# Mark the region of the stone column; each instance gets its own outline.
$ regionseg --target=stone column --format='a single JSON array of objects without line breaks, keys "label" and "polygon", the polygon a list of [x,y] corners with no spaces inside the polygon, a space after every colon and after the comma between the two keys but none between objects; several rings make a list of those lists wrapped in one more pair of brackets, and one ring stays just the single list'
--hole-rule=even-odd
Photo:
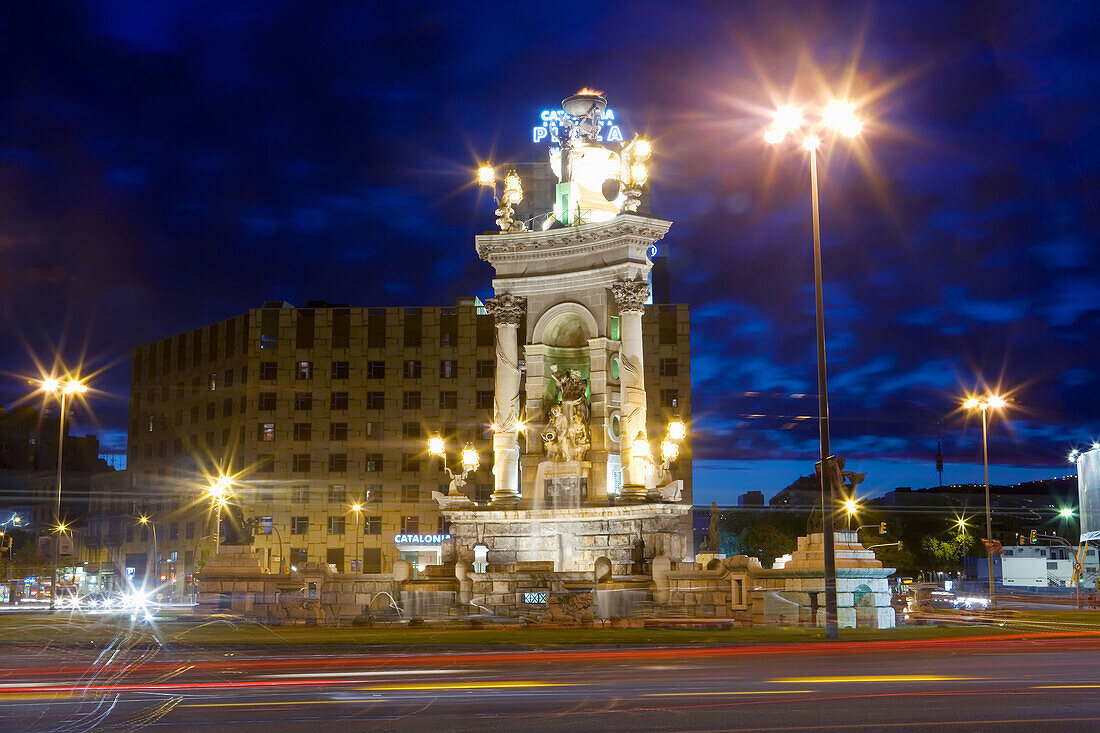
[{"label": "stone column", "polygon": [[496,362],[495,377],[494,422],[497,427],[494,436],[494,488],[490,502],[495,506],[514,506],[519,503],[521,496],[519,488],[518,434],[520,371],[518,361],[517,328],[526,308],[526,299],[506,292],[485,301],[486,309],[494,318],[496,325]]},{"label": "stone column", "polygon": [[643,502],[646,496],[646,463],[634,460],[633,443],[639,434],[646,438],[646,399],[643,362],[642,321],[645,301],[649,298],[649,285],[644,279],[617,282],[611,289],[620,313],[621,347],[620,356],[621,408],[621,431],[620,450],[623,469],[623,482],[622,499],[627,502]]}]

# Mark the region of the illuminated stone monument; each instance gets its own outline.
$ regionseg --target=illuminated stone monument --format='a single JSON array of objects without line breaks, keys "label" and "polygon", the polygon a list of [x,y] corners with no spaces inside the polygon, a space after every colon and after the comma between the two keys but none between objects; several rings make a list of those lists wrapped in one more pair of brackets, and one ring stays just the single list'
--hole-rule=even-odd
[{"label": "illuminated stone monument", "polygon": [[[476,506],[468,497],[436,496],[451,526],[455,558],[473,560],[475,546],[485,548],[490,566],[521,562],[551,563],[555,570],[591,571],[598,557],[609,557],[617,573],[633,568],[639,540],[650,558],[661,553],[678,561],[688,553],[683,519],[690,508],[679,502],[680,482],[673,481],[668,468],[684,437],[684,424],[673,420],[661,445],[660,459],[653,459],[647,429],[641,316],[650,297],[650,248],[668,232],[671,222],[634,213],[647,176],[650,143],[639,138],[613,144],[597,140],[606,100],[599,94],[586,91],[563,100],[564,116],[549,156],[558,180],[554,207],[536,227],[512,221],[510,207],[522,199],[522,186],[513,172],[505,178],[505,195],[497,200],[499,232],[476,237],[477,254],[494,268],[494,295],[484,305],[496,322],[496,370],[494,416],[494,489],[488,506]],[[485,168],[478,180],[495,188],[495,173]]]}]

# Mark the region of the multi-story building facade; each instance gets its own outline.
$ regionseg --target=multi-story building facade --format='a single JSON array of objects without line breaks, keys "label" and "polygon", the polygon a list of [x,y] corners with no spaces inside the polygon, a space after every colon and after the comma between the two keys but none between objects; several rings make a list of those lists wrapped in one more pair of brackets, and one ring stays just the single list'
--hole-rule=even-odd
[{"label": "multi-story building facade", "polygon": [[[478,300],[465,298],[452,307],[366,308],[314,303],[303,309],[278,301],[225,320],[135,348],[132,355],[128,469],[134,510],[154,514],[160,557],[174,560],[158,567],[158,575],[176,579],[177,594],[213,550],[209,505],[202,494],[217,471],[236,475],[230,512],[237,518],[262,517],[255,540],[273,571],[308,561],[330,562],[340,570],[385,571],[401,556],[419,565],[437,561],[439,536],[447,533],[431,491],[447,492],[447,474],[427,456],[427,437],[439,432],[454,455],[468,442],[479,451],[482,464],[466,485],[475,498],[486,500],[493,488],[492,422],[495,358],[495,323]],[[649,305],[643,317],[645,381],[653,434],[659,434],[672,415],[691,420],[689,312],[684,304]],[[691,503],[691,443],[684,444],[675,469],[685,483],[683,501]],[[137,537],[113,554],[137,562],[145,546]]]}]

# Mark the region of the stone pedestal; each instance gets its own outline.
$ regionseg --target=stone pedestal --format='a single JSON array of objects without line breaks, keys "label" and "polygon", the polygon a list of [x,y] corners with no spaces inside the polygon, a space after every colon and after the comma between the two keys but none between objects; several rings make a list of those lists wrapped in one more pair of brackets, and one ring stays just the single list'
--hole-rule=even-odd
[{"label": "stone pedestal", "polygon": [[548,509],[565,508],[578,508],[588,501],[588,482],[591,470],[591,463],[586,461],[551,462],[544,461],[539,463],[536,475],[535,490],[537,494],[531,503],[531,507]]},{"label": "stone pedestal", "polygon": [[512,510],[482,509],[442,509],[449,523],[457,561],[474,562],[474,545],[483,544],[488,547],[487,561],[490,567],[502,568],[520,562],[552,562],[555,570],[593,572],[597,557],[608,557],[616,575],[629,574],[633,560],[631,554],[635,540],[640,537],[645,544],[646,559],[661,555],[680,561],[687,553],[685,538],[681,532],[681,523],[690,510],[688,505],[668,503],[649,503],[625,506],[566,509],[518,509]]}]

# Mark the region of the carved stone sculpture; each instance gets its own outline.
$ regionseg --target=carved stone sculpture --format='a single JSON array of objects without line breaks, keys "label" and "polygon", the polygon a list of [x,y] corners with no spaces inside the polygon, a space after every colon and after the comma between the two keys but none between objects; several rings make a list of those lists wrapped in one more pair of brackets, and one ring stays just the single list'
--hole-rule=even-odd
[{"label": "carved stone sculpture", "polygon": [[589,412],[586,393],[587,389],[587,382],[578,370],[560,371],[556,365],[551,365],[551,375],[558,388],[559,400],[556,404],[552,404],[547,413],[547,422],[540,434],[544,444],[547,460],[555,462],[584,461],[591,444],[591,440],[588,426]]}]

